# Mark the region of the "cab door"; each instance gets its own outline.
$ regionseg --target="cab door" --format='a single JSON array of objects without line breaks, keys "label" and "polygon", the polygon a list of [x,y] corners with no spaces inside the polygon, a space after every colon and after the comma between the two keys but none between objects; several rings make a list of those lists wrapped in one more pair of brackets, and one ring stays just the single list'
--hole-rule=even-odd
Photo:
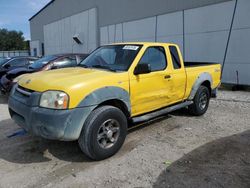
[{"label": "cab door", "polygon": [[139,115],[148,112],[158,109],[162,107],[167,106],[171,99],[171,96],[169,88],[171,88],[170,84],[171,74],[167,61],[165,48],[161,46],[152,46],[154,47],[149,47],[145,50],[144,54],[138,63],[139,64],[149,64],[151,68],[151,73],[135,75],[131,72],[130,79],[130,91],[131,95],[132,115],[133,116]]},{"label": "cab door", "polygon": [[169,89],[172,95],[171,96],[171,104],[172,104],[183,101],[185,95],[186,89],[186,84],[187,78],[183,60],[181,54],[180,50],[174,45],[170,45],[168,49],[170,60],[172,62],[168,63],[170,64],[172,68],[171,79],[169,84],[172,86]]}]

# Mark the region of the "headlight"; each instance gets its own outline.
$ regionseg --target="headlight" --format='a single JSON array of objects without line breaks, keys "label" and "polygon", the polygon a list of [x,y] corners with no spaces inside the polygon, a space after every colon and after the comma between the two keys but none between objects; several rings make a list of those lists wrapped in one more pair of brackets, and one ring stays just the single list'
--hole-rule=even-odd
[{"label": "headlight", "polygon": [[40,107],[48,108],[53,109],[66,109],[68,108],[69,98],[67,94],[61,91],[47,91],[43,93],[40,100]]}]

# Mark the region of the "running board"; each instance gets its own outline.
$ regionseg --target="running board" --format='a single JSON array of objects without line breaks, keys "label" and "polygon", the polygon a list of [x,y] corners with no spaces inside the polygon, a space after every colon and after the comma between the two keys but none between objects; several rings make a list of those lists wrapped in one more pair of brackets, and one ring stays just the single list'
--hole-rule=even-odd
[{"label": "running board", "polygon": [[132,121],[135,123],[143,122],[154,118],[171,112],[185,107],[190,105],[194,102],[192,101],[187,101],[173,106],[167,107],[163,109],[153,112],[140,116],[139,116],[132,118]]}]

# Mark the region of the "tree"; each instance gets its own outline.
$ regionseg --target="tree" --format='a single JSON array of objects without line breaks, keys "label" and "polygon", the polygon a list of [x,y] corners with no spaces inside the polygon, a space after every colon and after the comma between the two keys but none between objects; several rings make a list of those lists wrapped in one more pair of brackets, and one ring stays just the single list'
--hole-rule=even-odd
[{"label": "tree", "polygon": [[23,33],[20,31],[10,31],[6,29],[0,29],[0,51],[4,51],[19,50],[28,50],[28,47],[27,42],[23,36]]}]

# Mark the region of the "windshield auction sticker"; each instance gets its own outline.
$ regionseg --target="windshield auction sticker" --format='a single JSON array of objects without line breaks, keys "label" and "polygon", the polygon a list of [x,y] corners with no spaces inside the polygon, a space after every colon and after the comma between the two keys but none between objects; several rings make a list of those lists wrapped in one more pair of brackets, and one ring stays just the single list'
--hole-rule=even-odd
[{"label": "windshield auction sticker", "polygon": [[125,50],[134,50],[134,51],[138,50],[139,47],[137,46],[127,45],[122,48]]}]

